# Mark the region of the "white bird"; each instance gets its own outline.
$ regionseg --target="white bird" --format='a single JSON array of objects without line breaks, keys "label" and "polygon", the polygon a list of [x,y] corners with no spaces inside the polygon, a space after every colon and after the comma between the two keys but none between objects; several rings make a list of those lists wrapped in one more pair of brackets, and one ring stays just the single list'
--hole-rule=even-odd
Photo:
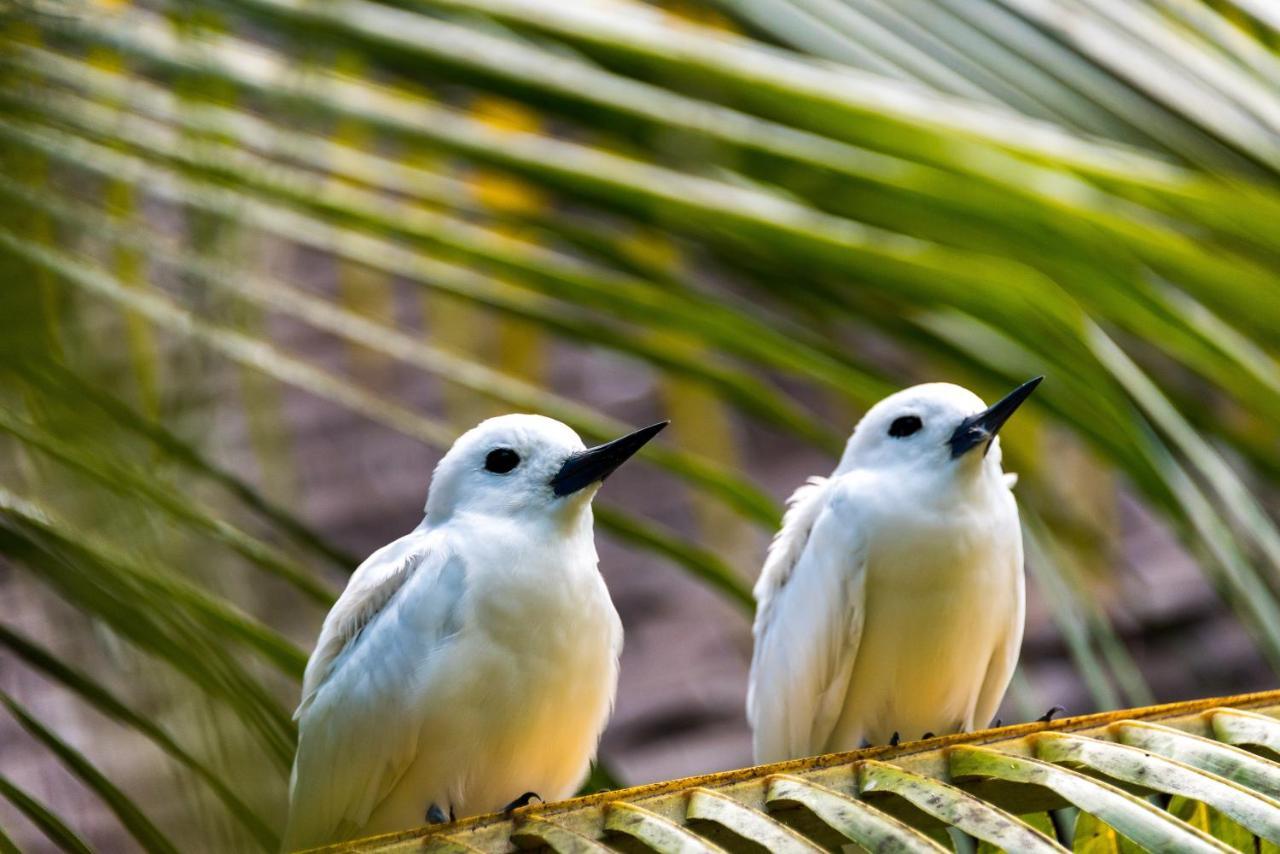
[{"label": "white bird", "polygon": [[872,407],[856,427],[831,478],[812,478],[795,492],[756,585],[755,645],[747,702],[756,761],[762,763],[887,743],[900,732],[909,739],[988,726],[1010,681],[1018,656],[1024,627],[1023,549],[1012,476],[1003,474],[997,430],[1041,381],[1038,377],[1022,385],[988,409],[974,393],[953,384],[923,384],[895,393]]},{"label": "white bird", "polygon": [[498,810],[536,794],[552,800],[570,796],[586,775],[615,698],[623,628],[598,569],[590,501],[603,480],[665,426],[665,421],[588,450],[570,427],[539,415],[509,415],[486,420],[457,439],[435,469],[422,522],[414,531],[375,552],[355,572],[326,619],[306,669],[298,712],[299,740],[291,781],[289,818],[284,845],[289,850]]}]

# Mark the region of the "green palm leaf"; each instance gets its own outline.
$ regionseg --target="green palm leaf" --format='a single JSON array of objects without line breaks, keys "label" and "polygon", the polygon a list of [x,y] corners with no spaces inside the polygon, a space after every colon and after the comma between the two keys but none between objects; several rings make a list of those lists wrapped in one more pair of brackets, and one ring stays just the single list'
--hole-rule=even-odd
[{"label": "green palm leaf", "polygon": [[77,695],[96,710],[143,734],[175,760],[188,768],[205,782],[233,816],[249,830],[265,851],[275,851],[279,846],[279,836],[237,796],[215,771],[183,748],[155,723],[132,710],[101,683],[58,660],[55,654],[0,626],[0,643],[23,662],[46,675]]},{"label": "green palm leaf", "polygon": [[92,791],[101,798],[144,850],[164,854],[178,850],[137,807],[134,802],[107,779],[79,752],[59,738],[6,694],[0,692],[0,700],[23,729],[57,756],[59,760]]},{"label": "green palm leaf", "polygon": [[[1083,551],[1115,537],[1060,503],[1053,458],[1035,439],[1066,435],[1175,530],[1275,670],[1280,671],[1280,531],[1268,499],[1280,480],[1273,425],[1280,421],[1280,187],[1280,22],[1262,3],[1182,0],[718,0],[686,5],[751,34],[710,28],[625,1],[604,7],[519,0],[203,0],[119,8],[10,10],[0,21],[0,275],[15,285],[0,292],[0,554],[123,643],[122,654],[164,663],[195,707],[230,715],[238,731],[214,734],[226,762],[252,758],[283,777],[295,739],[287,711],[305,654],[272,620],[293,606],[314,617],[333,595],[328,570],[357,564],[293,507],[288,411],[276,392],[300,392],[437,449],[448,446],[461,418],[491,408],[545,411],[595,440],[621,432],[622,421],[547,384],[541,352],[603,353],[681,399],[831,457],[857,412],[904,382],[946,377],[989,393],[1036,372],[1050,375],[1007,455],[1020,473],[1034,572],[1077,669],[1099,704],[1148,701],[1150,690],[1082,575]],[[747,610],[755,561],[711,548],[777,526],[779,502],[726,454],[709,459],[687,441],[646,448],[645,458],[697,512],[700,525],[673,530],[615,504],[597,508],[602,530],[622,543],[674,564]],[[152,741],[212,792],[215,803],[269,849],[276,807],[237,790],[179,736],[143,717],[129,695],[3,626],[0,641],[19,660]],[[145,848],[169,844],[106,776],[13,704],[18,719],[97,792]],[[397,281],[429,306],[502,329],[498,346],[405,326],[387,310]],[[233,470],[201,428],[209,413],[235,410],[249,423],[260,475]],[[361,368],[408,370],[450,389],[446,405],[424,412],[367,381]],[[337,298],[271,269],[279,250],[319,256],[343,279]],[[349,373],[271,336],[277,318],[338,343],[356,362]],[[3,779],[0,793],[60,847],[83,850],[71,826]],[[495,122],[493,103],[537,121]],[[229,368],[246,389],[238,398],[218,382]]]},{"label": "green palm leaf", "polygon": [[[44,834],[46,838],[61,850],[75,854],[92,854],[92,849],[56,815],[34,798],[16,786],[4,776],[0,774],[0,795],[10,802],[20,813],[26,817]],[[0,848],[8,847],[6,851],[19,851],[12,842],[5,836],[5,842],[0,844]]]}]

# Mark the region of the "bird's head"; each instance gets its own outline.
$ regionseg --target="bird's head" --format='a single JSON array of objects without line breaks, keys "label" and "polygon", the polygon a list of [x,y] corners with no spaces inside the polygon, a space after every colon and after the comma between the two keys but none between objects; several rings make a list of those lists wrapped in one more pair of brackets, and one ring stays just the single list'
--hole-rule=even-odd
[{"label": "bird's head", "polygon": [[600,483],[668,424],[661,422],[589,449],[571,428],[556,420],[539,415],[513,414],[487,419],[459,437],[435,468],[425,508],[428,520],[437,524],[457,512],[474,512],[499,516],[547,517],[577,511],[589,503]]},{"label": "bird's head", "polygon": [[897,392],[874,405],[859,422],[848,442],[838,470],[846,471],[858,468],[908,469],[917,468],[945,471],[977,472],[985,470],[999,473],[1001,457],[997,432],[1011,415],[1030,395],[1043,378],[1037,377],[1022,384],[990,407],[972,392],[962,387],[946,383],[922,384]]}]

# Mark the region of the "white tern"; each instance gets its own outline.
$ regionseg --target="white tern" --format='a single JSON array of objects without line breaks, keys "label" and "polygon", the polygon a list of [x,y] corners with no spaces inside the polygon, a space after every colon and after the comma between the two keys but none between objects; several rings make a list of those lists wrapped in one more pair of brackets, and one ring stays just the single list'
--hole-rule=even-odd
[{"label": "white tern", "polygon": [[988,726],[1008,685],[1019,654],[1024,624],[1023,548],[1012,475],[1003,474],[997,430],[1041,382],[1036,377],[988,408],[974,393],[955,385],[934,382],[905,389],[875,404],[858,423],[831,478],[812,478],[794,493],[756,585],[755,644],[747,702],[756,762],[763,763],[890,742],[897,732],[910,739]]},{"label": "white tern", "polygon": [[588,450],[569,426],[537,415],[508,415],[486,420],[457,439],[434,471],[422,523],[412,532],[373,553],[358,569],[326,618],[306,670],[298,709],[299,741],[291,779],[286,851],[497,810],[534,793],[551,800],[570,796],[585,777],[615,699],[622,626],[597,566],[591,500],[601,482],[664,427],[662,422]]}]

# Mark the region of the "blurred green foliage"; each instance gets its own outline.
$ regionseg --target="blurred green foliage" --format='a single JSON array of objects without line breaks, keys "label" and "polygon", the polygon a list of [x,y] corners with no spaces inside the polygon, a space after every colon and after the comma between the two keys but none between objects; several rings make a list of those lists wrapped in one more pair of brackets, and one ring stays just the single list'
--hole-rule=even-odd
[{"label": "blurred green foliage", "polygon": [[[306,653],[263,620],[267,603],[246,591],[243,569],[275,579],[280,600],[321,608],[336,594],[323,572],[357,563],[288,509],[298,495],[279,387],[295,387],[435,447],[491,408],[540,410],[597,439],[620,432],[617,420],[548,387],[545,355],[553,348],[608,353],[653,375],[667,407],[699,422],[645,457],[684,484],[699,513],[696,538],[605,503],[596,517],[611,536],[681,566],[747,609],[757,559],[731,531],[775,528],[780,504],[744,474],[733,425],[747,422],[834,455],[857,412],[900,384],[945,378],[993,395],[1036,373],[1049,377],[1006,445],[1027,519],[1033,571],[1082,677],[1100,704],[1144,703],[1151,695],[1092,590],[1115,550],[1115,491],[1129,488],[1177,532],[1273,667],[1280,671],[1280,538],[1274,512],[1280,421],[1280,72],[1275,25],[1246,3],[1179,0],[979,0],[734,0],[654,6],[526,0],[164,0],[86,4],[56,1],[4,6],[0,27],[0,383],[0,553],[84,616],[74,630],[108,635],[121,668],[165,673],[130,691],[17,631],[0,627],[5,652],[156,745],[199,787],[191,802],[218,845],[273,847],[294,733],[287,706]],[[102,800],[145,850],[173,845],[129,796],[10,697],[14,718]],[[363,380],[396,363],[447,383],[449,412],[420,413]],[[357,359],[343,375],[273,341],[268,320],[281,316],[341,339]],[[210,439],[209,412],[241,410],[261,477],[233,474]],[[336,298],[283,279],[271,258],[282,249],[320,253],[340,272]],[[66,851],[83,845],[63,821],[3,778],[0,794]],[[391,282],[410,282],[423,296],[427,336],[394,321]],[[184,700],[160,722],[142,709],[159,696]]]}]

